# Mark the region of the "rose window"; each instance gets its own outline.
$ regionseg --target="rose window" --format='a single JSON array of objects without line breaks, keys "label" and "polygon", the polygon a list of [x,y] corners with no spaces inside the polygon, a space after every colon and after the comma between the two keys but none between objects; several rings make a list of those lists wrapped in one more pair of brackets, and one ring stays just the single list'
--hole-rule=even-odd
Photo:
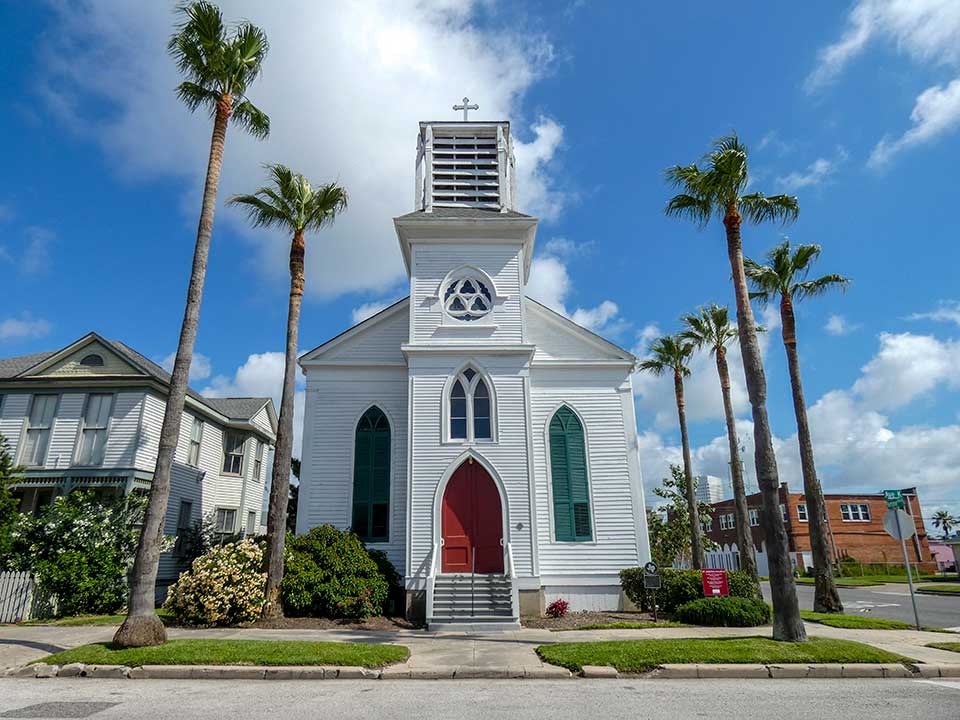
[{"label": "rose window", "polygon": [[465,321],[472,321],[480,318],[489,313],[492,308],[492,294],[485,284],[473,277],[465,277],[451,282],[447,288],[444,297],[444,307],[447,313],[454,318]]}]

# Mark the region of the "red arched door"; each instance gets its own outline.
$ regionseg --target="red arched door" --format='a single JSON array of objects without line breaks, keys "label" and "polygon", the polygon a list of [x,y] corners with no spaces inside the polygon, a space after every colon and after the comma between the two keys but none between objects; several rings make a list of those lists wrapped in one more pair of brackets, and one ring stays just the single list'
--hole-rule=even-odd
[{"label": "red arched door", "polygon": [[503,524],[500,497],[494,482],[488,473],[479,463],[469,461],[462,464],[454,473],[447,486],[443,497],[441,514],[442,552],[441,573],[503,573]]}]

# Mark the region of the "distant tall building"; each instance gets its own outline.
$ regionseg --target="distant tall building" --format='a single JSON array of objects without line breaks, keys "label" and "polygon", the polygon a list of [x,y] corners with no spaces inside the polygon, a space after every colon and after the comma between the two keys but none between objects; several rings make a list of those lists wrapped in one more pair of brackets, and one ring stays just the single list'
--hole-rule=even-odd
[{"label": "distant tall building", "polygon": [[723,500],[724,496],[723,482],[721,478],[710,475],[700,475],[695,477],[697,484],[697,498],[699,501],[712,504]]}]

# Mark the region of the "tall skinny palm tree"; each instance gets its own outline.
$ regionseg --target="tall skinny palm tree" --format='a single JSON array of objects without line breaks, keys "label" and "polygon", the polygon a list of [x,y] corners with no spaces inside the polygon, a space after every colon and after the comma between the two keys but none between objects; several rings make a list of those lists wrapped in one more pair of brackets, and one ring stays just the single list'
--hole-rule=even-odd
[{"label": "tall skinny palm tree", "polygon": [[702,158],[702,168],[696,164],[674,166],[666,171],[666,180],[682,191],[668,202],[665,211],[667,215],[690,219],[703,227],[714,217],[721,219],[726,230],[727,252],[733,278],[737,309],[737,325],[748,393],[753,416],[756,474],[762,497],[762,514],[768,551],[770,584],[774,610],[773,639],[796,642],[806,641],[806,633],[800,615],[786,533],[780,509],[778,472],[766,406],[766,382],[753,313],[750,304],[743,264],[741,226],[744,219],[754,223],[773,221],[790,222],[797,217],[799,210],[796,197],[784,195],[767,196],[759,192],[744,194],[748,181],[748,155],[746,147],[733,134],[715,141],[712,150]]},{"label": "tall skinny palm tree", "polygon": [[821,249],[818,245],[800,245],[791,251],[790,241],[786,239],[767,254],[768,264],[764,265],[745,258],[745,273],[754,290],[751,297],[765,303],[779,300],[783,342],[786,352],[798,433],[798,439],[815,579],[814,611],[841,613],[843,608],[836,586],[832,569],[828,523],[822,489],[817,475],[804,395],[797,347],[796,324],[794,304],[807,298],[822,295],[832,289],[847,287],[849,279],[837,274],[829,274],[813,280],[807,280],[813,264],[820,255]]},{"label": "tall skinny palm tree", "polygon": [[678,336],[666,336],[660,338],[651,345],[650,350],[651,357],[639,364],[639,369],[659,376],[669,372],[673,374],[676,401],[681,435],[686,494],[691,526],[691,562],[694,569],[702,569],[704,565],[704,545],[693,476],[691,456],[686,419],[683,378],[690,376],[689,361],[694,349],[694,345]]},{"label": "tall skinny palm tree", "polygon": [[299,320],[304,287],[305,236],[306,231],[317,231],[329,224],[347,207],[347,191],[333,182],[314,188],[304,176],[280,164],[266,166],[272,184],[259,188],[254,194],[234,196],[228,203],[245,206],[252,226],[265,228],[278,227],[292,234],[289,256],[290,280],[284,374],[269,506],[267,544],[264,562],[267,573],[266,602],[262,614],[264,618],[275,618],[283,615],[279,594],[282,581],[292,453],[294,397]]},{"label": "tall skinny palm tree", "polygon": [[247,89],[259,74],[268,49],[267,38],[261,29],[245,21],[231,30],[225,26],[220,10],[214,5],[203,0],[178,7],[185,19],[168,42],[168,50],[180,70],[188,79],[178,86],[177,95],[192,112],[203,106],[213,117],[213,129],[206,176],[186,303],[159,442],[157,459],[144,521],[131,575],[127,617],[114,636],[114,643],[125,648],[160,644],[166,641],[165,629],[155,612],[155,589],[164,520],[169,496],[171,467],[179,438],[181,419],[197,331],[227,127],[231,120],[256,138],[265,138],[269,133],[269,118],[246,98]]},{"label": "tall skinny palm tree", "polygon": [[946,510],[941,509],[936,511],[932,519],[933,525],[942,531],[944,539],[949,538],[951,531],[960,523],[960,519],[953,516]]},{"label": "tall skinny palm tree", "polygon": [[736,523],[736,530],[741,570],[750,574],[759,591],[759,583],[752,532],[750,527],[743,473],[731,396],[731,382],[726,356],[727,352],[726,345],[738,335],[736,326],[729,322],[728,308],[713,304],[698,309],[697,313],[680,318],[685,327],[680,336],[701,349],[706,348],[715,358],[719,378],[727,430]]}]

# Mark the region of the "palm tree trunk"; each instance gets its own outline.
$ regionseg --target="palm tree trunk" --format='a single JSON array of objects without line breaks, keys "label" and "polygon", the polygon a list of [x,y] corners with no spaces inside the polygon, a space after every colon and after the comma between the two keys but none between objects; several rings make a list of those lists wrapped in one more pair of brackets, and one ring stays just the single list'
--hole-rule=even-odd
[{"label": "palm tree trunk", "polygon": [[749,523],[749,518],[741,460],[737,440],[735,420],[732,404],[730,379],[725,347],[716,347],[715,353],[722,394],[731,462],[731,473],[733,489],[737,537],[741,570],[748,573],[756,584],[759,595],[759,583],[752,532]]},{"label": "palm tree trunk", "polygon": [[814,611],[842,613],[843,608],[834,579],[830,555],[825,503],[816,470],[803,390],[797,347],[795,316],[791,297],[786,294],[781,296],[780,308],[783,340],[787,356],[797,428],[808,521],[808,529],[814,568],[815,582]]},{"label": "palm tree trunk", "polygon": [[199,319],[227,127],[232,109],[232,97],[226,93],[217,104],[201,210],[186,303],[159,441],[157,459],[139,542],[130,577],[130,592],[127,617],[113,638],[114,644],[123,647],[139,647],[162,644],[166,641],[165,627],[155,613],[156,581],[164,522],[169,498],[171,469],[179,439],[181,422]]},{"label": "palm tree trunk", "polygon": [[303,231],[297,231],[291,244],[290,257],[290,275],[291,279],[288,312],[284,375],[278,427],[277,441],[273,466],[268,517],[267,546],[264,561],[267,574],[266,601],[262,614],[263,619],[282,617],[283,611],[280,595],[280,585],[283,577],[285,541],[290,482],[292,451],[294,402],[299,321],[304,285],[304,267],[305,245]]},{"label": "palm tree trunk", "polygon": [[780,509],[778,472],[766,407],[766,382],[753,314],[750,303],[743,261],[740,227],[742,218],[733,203],[728,206],[724,221],[727,237],[728,253],[734,284],[737,307],[738,332],[748,392],[754,425],[755,467],[762,500],[762,517],[767,549],[771,590],[774,611],[773,624],[773,640],[797,642],[806,641],[806,632],[800,616],[788,546],[788,541]]},{"label": "palm tree trunk", "polygon": [[694,569],[702,569],[704,565],[704,553],[702,537],[702,528],[700,522],[692,472],[692,465],[688,434],[685,413],[685,403],[682,376],[678,371],[674,373],[676,399],[681,435],[686,486],[686,493],[691,529],[691,564]]}]

